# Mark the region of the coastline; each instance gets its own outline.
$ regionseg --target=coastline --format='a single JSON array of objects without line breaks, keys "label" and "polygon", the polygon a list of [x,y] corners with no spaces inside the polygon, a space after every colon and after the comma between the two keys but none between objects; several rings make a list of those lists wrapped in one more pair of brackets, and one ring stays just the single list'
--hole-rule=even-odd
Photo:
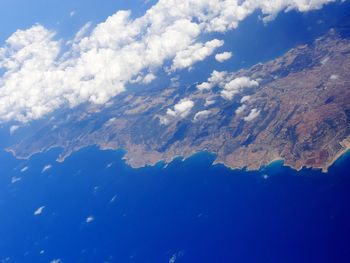
[{"label": "coastline", "polygon": [[257,171],[266,169],[279,162],[282,162],[281,166],[288,167],[296,171],[300,171],[303,169],[309,169],[320,170],[324,173],[328,173],[329,168],[335,164],[339,159],[349,153],[350,153],[350,142],[347,141],[350,139],[346,139],[339,143],[344,147],[344,148],[335,155],[329,163],[327,163],[323,166],[318,167],[308,166],[303,166],[297,167],[290,164],[286,164],[285,159],[281,157],[277,157],[265,164],[260,163],[258,168],[249,168],[249,166],[245,166],[237,167],[228,165],[224,162],[217,159],[217,154],[206,150],[201,151],[197,151],[190,154],[184,155],[179,154],[174,156],[171,158],[161,158],[155,162],[146,162],[142,165],[137,166],[132,164],[126,156],[128,151],[128,150],[121,148],[105,147],[105,146],[96,144],[79,147],[71,151],[64,153],[64,146],[54,145],[46,149],[42,149],[32,153],[27,156],[23,156],[17,155],[15,150],[10,148],[5,148],[5,151],[11,153],[14,158],[22,160],[28,160],[33,156],[37,154],[45,153],[55,148],[63,150],[58,156],[56,160],[57,162],[62,163],[73,154],[83,149],[92,146],[98,147],[97,148],[102,151],[123,151],[124,153],[122,159],[127,165],[134,169],[138,169],[146,167],[153,167],[162,164],[165,168],[172,163],[175,159],[181,159],[181,161],[185,161],[190,158],[198,154],[203,153],[216,156],[211,165],[214,166],[220,164],[231,170],[236,170]]}]

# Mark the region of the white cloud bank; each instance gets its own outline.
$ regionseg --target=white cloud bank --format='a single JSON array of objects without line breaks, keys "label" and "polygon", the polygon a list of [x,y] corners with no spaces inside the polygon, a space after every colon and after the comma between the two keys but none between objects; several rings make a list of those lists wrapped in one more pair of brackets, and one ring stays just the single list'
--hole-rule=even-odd
[{"label": "white cloud bank", "polygon": [[65,105],[73,107],[83,102],[103,104],[124,90],[129,83],[136,79],[143,83],[148,83],[155,78],[151,75],[158,69],[164,67],[166,62],[170,62],[171,71],[187,68],[211,55],[216,48],[222,45],[222,41],[215,39],[204,43],[200,41],[203,35],[213,32],[224,32],[236,28],[240,22],[256,10],[260,9],[266,21],[273,19],[279,11],[295,9],[302,12],[321,8],[324,4],[335,0],[167,0],[160,0],[141,17],[133,19],[130,11],[119,11],[95,27],[85,26],[68,45],[55,37],[56,33],[38,24],[26,30],[19,30],[9,37],[0,49],[0,67],[4,72],[0,77],[0,122],[15,120],[21,122],[27,122],[41,117]]}]

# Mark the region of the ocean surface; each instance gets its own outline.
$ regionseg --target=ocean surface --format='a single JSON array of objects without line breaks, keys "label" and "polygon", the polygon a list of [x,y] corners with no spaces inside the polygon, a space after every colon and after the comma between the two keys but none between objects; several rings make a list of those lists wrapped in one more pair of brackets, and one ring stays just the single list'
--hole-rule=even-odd
[{"label": "ocean surface", "polygon": [[33,156],[30,160],[17,160],[8,153],[0,152],[0,262],[50,262],[56,259],[66,262],[256,262],[350,262],[350,154],[344,155],[332,166],[327,174],[308,169],[297,172],[277,162],[257,172],[231,170],[219,165],[212,165],[214,156],[202,152],[184,161],[177,159],[166,167],[161,163],[154,167],[131,169],[122,159],[123,151],[101,151],[92,146],[74,154],[63,163],[56,163],[58,149]]},{"label": "ocean surface", "polygon": [[[5,151],[0,151],[0,262],[37,262],[90,263],[108,262],[173,263],[177,262],[204,263],[248,262],[257,263],[350,262],[350,154],[343,155],[325,174],[308,168],[298,172],[283,166],[281,162],[276,162],[264,169],[254,172],[231,170],[219,165],[212,166],[214,156],[204,153],[198,154],[184,161],[177,159],[166,167],[161,163],[154,167],[132,169],[123,162],[123,151],[101,151],[94,147],[90,147],[73,154],[63,164],[55,161],[60,151],[56,149],[34,156],[29,160],[17,160]],[[292,12],[278,16],[274,23],[265,25],[258,21],[259,13],[254,14],[243,22],[237,30],[224,36],[225,44],[221,51],[231,50],[234,54],[232,61],[214,65],[214,69],[232,71],[277,57],[298,44],[309,43],[339,23],[349,12],[350,2],[332,4],[321,10],[304,14]],[[116,10],[115,1],[108,0],[108,4],[99,13],[94,9],[65,22],[58,22],[71,11],[84,12],[81,6],[70,6],[60,12],[60,17],[52,16],[62,1],[55,1],[51,8],[40,17],[36,13],[44,1],[36,1],[34,13],[22,6],[18,15],[26,19],[7,27],[0,39],[2,43],[17,28],[27,28],[39,20],[45,25],[60,32],[58,37],[69,38],[87,21],[99,22]],[[214,57],[198,64],[192,71],[179,74],[188,83],[205,81],[213,69]],[[7,126],[0,130],[0,148],[10,145],[26,134],[27,128],[20,129],[10,138]],[[7,22],[11,13],[0,4],[8,15],[0,16],[0,20]],[[122,0],[119,7],[123,9],[127,2]],[[87,1],[75,1],[83,6]],[[18,8],[18,1],[13,1],[14,5]]]}]

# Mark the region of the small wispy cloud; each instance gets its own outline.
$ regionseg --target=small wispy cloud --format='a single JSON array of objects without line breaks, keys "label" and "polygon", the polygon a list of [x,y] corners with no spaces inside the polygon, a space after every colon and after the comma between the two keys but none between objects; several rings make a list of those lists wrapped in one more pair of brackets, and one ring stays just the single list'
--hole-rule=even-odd
[{"label": "small wispy cloud", "polygon": [[21,168],[20,172],[22,172],[22,173],[28,170],[29,168],[30,167],[26,166],[22,168]]},{"label": "small wispy cloud", "polygon": [[34,211],[34,215],[37,215],[35,216],[42,214],[42,213],[45,208],[45,206],[42,206],[38,208]]},{"label": "small wispy cloud", "polygon": [[45,165],[42,170],[41,173],[45,173],[47,171],[52,168],[52,165],[50,164],[46,165]]},{"label": "small wispy cloud", "polygon": [[85,221],[86,223],[90,223],[94,221],[96,219],[92,216],[88,216]]},{"label": "small wispy cloud", "polygon": [[11,179],[11,183],[13,184],[22,180],[22,178],[20,177],[13,176]]},{"label": "small wispy cloud", "polygon": [[110,203],[114,203],[117,199],[117,196],[115,195],[111,198]]}]

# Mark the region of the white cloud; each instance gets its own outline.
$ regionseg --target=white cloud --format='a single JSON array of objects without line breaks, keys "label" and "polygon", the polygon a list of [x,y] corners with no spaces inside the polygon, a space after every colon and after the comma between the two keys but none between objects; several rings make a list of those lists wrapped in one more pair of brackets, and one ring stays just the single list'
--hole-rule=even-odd
[{"label": "white cloud", "polygon": [[181,119],[187,117],[191,110],[194,106],[194,102],[189,99],[182,99],[181,101],[176,104],[173,108],[168,108],[166,114],[166,116],[161,116],[160,119],[160,123],[164,125],[167,125],[170,121],[172,119],[179,118]]},{"label": "white cloud", "polygon": [[71,18],[72,17],[75,15],[75,11],[71,11],[69,14]]},{"label": "white cloud", "polygon": [[13,184],[22,180],[22,178],[21,177],[17,177],[13,176],[11,179],[11,183]]},{"label": "white cloud", "polygon": [[245,110],[247,106],[246,105],[242,105],[240,106],[235,110],[235,114],[239,115],[240,114]]},{"label": "white cloud", "polygon": [[185,118],[190,112],[194,105],[194,102],[188,99],[184,99],[182,100],[176,104],[173,109],[168,109],[167,111],[167,115],[174,117],[176,117]]},{"label": "white cloud", "polygon": [[94,221],[96,219],[92,216],[90,216],[86,218],[86,223],[90,223]]},{"label": "white cloud", "polygon": [[11,126],[9,132],[10,130],[10,135],[14,134],[20,127],[19,125],[13,125]]},{"label": "white cloud", "polygon": [[260,112],[260,110],[258,110],[254,108],[254,109],[251,110],[248,116],[244,117],[244,121],[248,122],[253,120],[257,117],[259,116]]},{"label": "white cloud", "polygon": [[216,53],[215,58],[216,60],[221,63],[231,58],[232,56],[232,52],[225,52],[217,54]]},{"label": "white cloud", "polygon": [[206,119],[211,113],[211,111],[209,110],[202,110],[204,111],[200,111],[195,114],[194,118],[194,122],[196,122],[200,120]]},{"label": "white cloud", "polygon": [[197,85],[197,88],[200,90],[209,90],[218,85],[218,86],[222,86],[227,80],[227,72],[225,71],[218,71],[214,70],[211,74],[211,75],[206,82],[200,83],[202,84]]},{"label": "white cloud", "polygon": [[224,41],[216,39],[209,41],[204,44],[200,43],[196,43],[196,44],[190,46],[186,49],[177,53],[173,61],[172,65],[171,70],[174,71],[178,69],[188,68],[190,67],[195,63],[199,61],[203,61],[204,59],[212,54],[216,48],[221,47],[224,43]]},{"label": "white cloud", "polygon": [[148,73],[143,79],[142,82],[145,84],[147,84],[151,83],[155,78],[156,80],[156,76],[152,73]]},{"label": "white cloud", "polygon": [[22,168],[21,168],[20,172],[24,172],[28,170],[29,168],[30,167],[26,166]]},{"label": "white cloud", "polygon": [[250,100],[251,96],[247,95],[242,97],[240,102],[242,103],[246,102]]},{"label": "white cloud", "polygon": [[168,62],[172,63],[171,70],[177,70],[191,67],[195,62],[203,60],[223,43],[215,39],[202,44],[200,40],[208,36],[208,33],[223,32],[236,28],[240,22],[255,11],[260,9],[266,21],[273,19],[279,11],[295,9],[304,12],[322,7],[322,5],[334,0],[165,0],[160,0],[142,16],[134,19],[129,11],[118,11],[93,29],[89,23],[79,31],[69,45],[55,37],[56,33],[38,24],[26,30],[19,30],[9,37],[0,49],[0,66],[5,72],[0,77],[0,122],[12,120],[27,122],[41,117],[65,105],[72,107],[84,102],[100,104],[107,103],[109,99],[124,91],[129,83],[133,80],[146,75],[143,82],[147,83],[154,78],[147,73],[154,74]]},{"label": "white cloud", "polygon": [[62,263],[62,260],[60,259],[54,259],[49,262],[51,263]]},{"label": "white cloud", "polygon": [[50,164],[46,165],[45,165],[42,170],[41,173],[43,173],[47,171],[52,168],[52,165]]},{"label": "white cloud", "polygon": [[209,106],[214,104],[215,102],[215,100],[209,99],[207,98],[205,102],[204,106]]},{"label": "white cloud", "polygon": [[260,84],[257,81],[249,79],[248,77],[238,77],[225,84],[224,88],[221,92],[222,97],[228,100],[232,100],[235,94],[237,94],[243,90],[243,89],[252,87],[256,87]]},{"label": "white cloud", "polygon": [[73,41],[68,41],[68,44],[77,43],[78,43],[82,40],[81,39],[85,37],[92,26],[92,22],[89,21],[76,33],[74,38]]},{"label": "white cloud", "polygon": [[45,206],[40,206],[42,207],[37,208],[34,213],[34,215],[38,215],[42,214],[43,210],[44,210]]}]

